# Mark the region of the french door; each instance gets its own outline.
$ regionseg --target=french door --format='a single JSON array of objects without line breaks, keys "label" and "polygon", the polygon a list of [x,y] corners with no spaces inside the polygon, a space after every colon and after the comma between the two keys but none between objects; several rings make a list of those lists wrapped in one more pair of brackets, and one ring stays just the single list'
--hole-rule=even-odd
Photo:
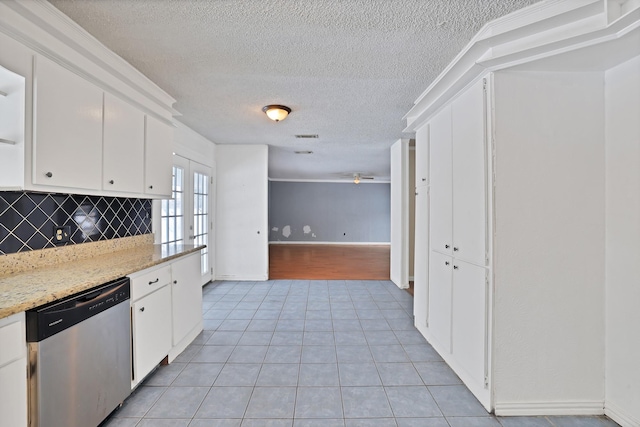
[{"label": "french door", "polygon": [[168,247],[184,244],[201,245],[208,246],[200,252],[202,285],[213,279],[212,255],[211,246],[213,241],[212,234],[213,230],[212,197],[213,182],[212,168],[174,154],[173,159],[172,198],[161,201],[160,212],[160,222],[154,221],[159,226],[159,241],[163,246]]}]

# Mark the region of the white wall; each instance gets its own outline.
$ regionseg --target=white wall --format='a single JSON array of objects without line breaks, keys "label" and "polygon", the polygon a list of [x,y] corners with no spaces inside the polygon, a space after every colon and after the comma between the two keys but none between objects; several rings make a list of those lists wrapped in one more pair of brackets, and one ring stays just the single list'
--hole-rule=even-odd
[{"label": "white wall", "polygon": [[217,194],[215,211],[217,227],[216,238],[216,278],[228,280],[268,280],[268,147],[264,145],[216,145]]},{"label": "white wall", "polygon": [[606,413],[624,426],[640,426],[640,57],[631,60],[608,71],[605,76],[606,134],[606,311]]},{"label": "white wall", "polygon": [[602,73],[498,72],[494,77],[496,161],[495,165],[494,314],[494,393],[496,413],[543,414],[602,414],[604,399],[604,250],[605,246],[604,177],[604,79]]},{"label": "white wall", "polygon": [[391,209],[390,218],[391,224],[390,235],[391,239],[390,256],[390,278],[399,288],[409,288],[408,272],[409,262],[409,202],[408,198],[409,186],[409,140],[399,140],[390,148],[391,164]]},{"label": "white wall", "polygon": [[174,153],[183,157],[210,167],[215,167],[215,144],[179,121],[175,121],[176,128],[174,132],[174,144],[173,149]]}]

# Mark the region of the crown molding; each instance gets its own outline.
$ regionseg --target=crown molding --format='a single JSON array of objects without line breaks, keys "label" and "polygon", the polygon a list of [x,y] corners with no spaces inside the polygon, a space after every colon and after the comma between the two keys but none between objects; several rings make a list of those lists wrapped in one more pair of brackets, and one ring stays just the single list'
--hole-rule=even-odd
[{"label": "crown molding", "polygon": [[489,72],[533,62],[614,40],[619,40],[633,32],[640,21],[640,7],[611,22],[607,20],[607,0],[548,0],[528,7],[488,23],[477,34],[432,83],[417,99],[411,109],[404,117],[407,125],[403,132],[412,133],[427,122],[431,116],[435,113],[457,94]]},{"label": "crown molding", "polygon": [[0,18],[0,30],[36,52],[46,56],[56,62],[95,84],[148,111],[153,115],[165,121],[167,117],[158,116],[153,110],[146,107],[110,83],[98,78],[66,58],[55,47],[60,44],[91,63],[139,94],[171,116],[181,115],[172,107],[176,100],[129,63],[109,49],[77,24],[45,0],[32,0],[28,1],[4,0],[1,4],[28,22],[37,27],[39,31],[32,31],[13,17],[7,16]]}]

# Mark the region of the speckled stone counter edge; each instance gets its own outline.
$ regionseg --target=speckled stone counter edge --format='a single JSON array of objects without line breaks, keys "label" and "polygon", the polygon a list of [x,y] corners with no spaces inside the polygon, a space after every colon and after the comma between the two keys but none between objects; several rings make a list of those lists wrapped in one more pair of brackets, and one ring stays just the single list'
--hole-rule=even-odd
[{"label": "speckled stone counter edge", "polygon": [[0,256],[0,277],[22,272],[37,268],[88,258],[108,253],[145,245],[152,245],[154,241],[154,234],[145,234],[141,235],[107,240],[93,242],[80,244],[75,244],[46,249],[14,253]]},{"label": "speckled stone counter edge", "polygon": [[[133,273],[200,250],[205,246],[182,245],[166,248],[152,244],[153,235],[142,243],[137,240],[133,242],[123,242],[115,247],[108,245],[104,247],[87,249],[83,256],[79,254],[60,257],[65,261],[52,264],[46,255],[42,265],[33,260],[39,260],[37,256],[20,263],[31,267],[25,270],[0,275],[0,320],[13,314],[31,309]],[[86,244],[77,246],[84,248]]]}]

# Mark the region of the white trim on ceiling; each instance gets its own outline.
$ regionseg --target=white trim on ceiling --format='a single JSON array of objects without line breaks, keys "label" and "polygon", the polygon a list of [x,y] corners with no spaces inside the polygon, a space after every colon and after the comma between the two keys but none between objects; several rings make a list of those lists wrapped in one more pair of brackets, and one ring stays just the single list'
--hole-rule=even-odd
[{"label": "white trim on ceiling", "polygon": [[359,184],[354,184],[353,179],[331,180],[315,179],[290,179],[272,178],[268,178],[269,181],[276,182],[296,182],[319,183],[336,183],[357,185],[364,184],[389,184],[391,181],[387,179],[361,180]]}]

